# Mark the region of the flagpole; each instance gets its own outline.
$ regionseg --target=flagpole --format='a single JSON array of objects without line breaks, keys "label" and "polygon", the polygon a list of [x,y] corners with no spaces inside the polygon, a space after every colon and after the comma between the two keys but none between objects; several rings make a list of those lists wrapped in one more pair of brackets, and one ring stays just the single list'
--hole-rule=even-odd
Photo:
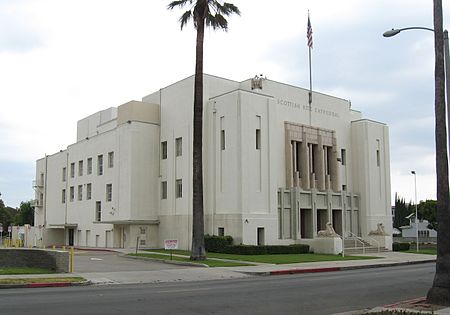
[{"label": "flagpole", "polygon": [[309,10],[308,11],[308,15],[307,32],[307,36],[308,42],[307,42],[309,49],[309,84],[310,82],[309,89],[309,125],[313,124],[312,123],[312,113],[311,115],[312,109],[312,68],[311,57],[312,53],[311,52],[313,45],[312,33],[312,29],[310,21],[310,17]]},{"label": "flagpole", "polygon": [[313,124],[312,123],[311,119],[312,103],[312,75],[311,58],[311,47],[309,47],[309,82],[310,80],[309,89],[309,125]]}]

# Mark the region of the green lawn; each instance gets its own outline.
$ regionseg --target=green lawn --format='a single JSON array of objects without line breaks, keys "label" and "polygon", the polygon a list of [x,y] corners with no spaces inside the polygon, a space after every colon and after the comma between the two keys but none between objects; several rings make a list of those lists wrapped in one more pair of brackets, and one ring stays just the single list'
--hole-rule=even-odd
[{"label": "green lawn", "polygon": [[[422,249],[421,250],[419,246],[419,251],[418,253],[420,254],[436,255],[437,253],[437,249],[433,248]],[[411,253],[417,253],[415,248],[414,249],[410,249],[410,250],[404,252]]]},{"label": "green lawn", "polygon": [[[208,260],[197,262],[200,264],[204,264],[209,266],[210,267],[229,267],[242,266],[249,265],[244,263],[234,262],[221,261],[206,259]],[[129,254],[130,256],[141,257],[156,259],[161,260],[170,260],[170,255],[160,254],[151,254],[153,253],[146,254],[142,254],[138,253],[140,254]],[[174,256],[171,258],[175,261],[183,262],[196,263],[195,261],[191,261],[189,257],[190,256],[184,257]]]},{"label": "green lawn", "polygon": [[[347,256],[343,257],[339,255],[311,254],[288,254],[266,255],[237,255],[233,254],[213,253],[207,253],[207,258],[215,258],[232,260],[254,262],[258,263],[279,264],[301,263],[310,262],[330,261],[351,260],[374,259],[378,257],[360,256]],[[173,252],[174,254],[190,256],[190,251],[174,250]],[[160,250],[151,250],[152,252],[167,253],[171,252],[162,249]]]},{"label": "green lawn", "polygon": [[15,268],[0,268],[0,275],[8,275],[27,274],[48,274],[55,273],[54,271],[46,269],[36,268],[24,268],[26,267],[19,268],[13,267]]}]

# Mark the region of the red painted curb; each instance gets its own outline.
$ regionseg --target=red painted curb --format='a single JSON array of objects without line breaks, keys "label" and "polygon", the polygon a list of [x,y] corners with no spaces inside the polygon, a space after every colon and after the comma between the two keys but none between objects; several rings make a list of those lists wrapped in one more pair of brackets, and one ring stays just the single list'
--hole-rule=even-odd
[{"label": "red painted curb", "polygon": [[329,272],[341,271],[341,267],[327,267],[325,268],[320,268],[300,269],[294,269],[282,270],[272,271],[271,270],[270,275],[280,275],[293,274],[310,273]]},{"label": "red painted curb", "polygon": [[71,286],[71,283],[69,282],[56,282],[52,283],[31,283],[26,286],[28,288],[34,288],[51,287],[64,287]]}]

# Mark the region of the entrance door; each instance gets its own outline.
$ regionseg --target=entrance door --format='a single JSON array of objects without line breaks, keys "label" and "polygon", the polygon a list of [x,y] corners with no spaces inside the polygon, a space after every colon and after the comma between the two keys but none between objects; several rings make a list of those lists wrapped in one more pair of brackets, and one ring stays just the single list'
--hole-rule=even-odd
[{"label": "entrance door", "polygon": [[68,245],[70,246],[74,246],[74,229],[72,228],[70,229],[68,229]]},{"label": "entrance door", "polygon": [[257,230],[257,245],[260,246],[264,245],[264,228],[262,227],[258,227]]}]

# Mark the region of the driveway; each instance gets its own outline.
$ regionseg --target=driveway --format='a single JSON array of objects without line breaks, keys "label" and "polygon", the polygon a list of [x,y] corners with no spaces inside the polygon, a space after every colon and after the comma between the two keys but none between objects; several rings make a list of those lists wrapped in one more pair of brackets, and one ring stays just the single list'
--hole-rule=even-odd
[{"label": "driveway", "polygon": [[105,251],[81,250],[75,250],[74,261],[74,272],[78,273],[95,272],[109,272],[132,271],[151,271],[169,269],[174,269],[187,268],[184,266],[180,266],[147,260],[141,260],[124,257],[122,253]]}]

